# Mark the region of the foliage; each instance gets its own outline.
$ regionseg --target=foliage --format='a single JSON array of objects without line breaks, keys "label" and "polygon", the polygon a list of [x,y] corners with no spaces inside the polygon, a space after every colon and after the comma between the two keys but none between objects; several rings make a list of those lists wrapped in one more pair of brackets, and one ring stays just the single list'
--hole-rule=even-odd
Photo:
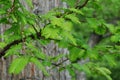
[{"label": "foliage", "polygon": [[[13,2],[10,0],[0,0],[0,15],[1,19],[0,20],[0,24],[5,24],[10,26],[4,33],[4,35],[0,37],[5,39],[3,40],[5,41],[0,42],[0,48],[2,48],[0,56],[8,57],[12,55],[16,55],[16,59],[14,59],[10,66],[9,71],[11,73],[16,73],[16,74],[20,73],[29,62],[33,63],[41,69],[43,73],[47,76],[50,74],[45,70],[44,66],[50,66],[63,68],[69,71],[70,75],[75,79],[75,71],[84,71],[91,79],[91,75],[95,80],[96,76],[104,76],[109,80],[113,80],[110,76],[111,72],[109,69],[110,67],[110,69],[116,66],[118,62],[117,58],[119,55],[120,49],[119,51],[120,46],[119,45],[120,39],[119,34],[120,36],[120,23],[118,22],[113,23],[115,22],[113,20],[117,18],[118,20],[119,16],[120,8],[119,4],[120,4],[119,0],[111,0],[107,1],[99,0],[89,0],[91,1],[85,0],[87,1],[81,0],[80,2],[76,2],[80,0],[62,0],[65,1],[68,5],[70,7],[66,9],[62,8],[56,8],[43,15],[39,14],[40,15],[36,15],[32,13],[25,8],[20,1],[21,0],[13,0]],[[58,44],[59,44],[59,47],[67,48],[69,50],[69,54],[65,55],[59,55],[54,57],[46,55],[37,47],[46,45],[51,40],[52,40]],[[102,36],[99,41],[94,46],[90,46],[91,36],[94,32],[97,36]],[[63,63],[58,64],[54,62],[56,62],[60,59],[65,56],[70,62],[71,63],[65,66],[59,66]],[[80,64],[77,62],[84,59],[89,59],[89,61],[83,64]],[[31,0],[26,0],[26,1],[31,8],[33,7],[32,4]],[[45,26],[40,26],[37,22],[45,24]],[[23,47],[24,45],[26,50],[22,51],[21,51]],[[111,5],[106,5],[109,4]],[[47,22],[49,23],[44,23]]]}]

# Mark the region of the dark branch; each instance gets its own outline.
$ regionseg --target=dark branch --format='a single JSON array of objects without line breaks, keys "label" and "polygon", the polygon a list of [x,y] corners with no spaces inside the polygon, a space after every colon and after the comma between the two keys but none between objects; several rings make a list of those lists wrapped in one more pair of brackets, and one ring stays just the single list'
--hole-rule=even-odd
[{"label": "dark branch", "polygon": [[7,15],[8,13],[8,15],[14,11],[15,7],[15,0],[13,0],[12,5],[8,11]]},{"label": "dark branch", "polygon": [[[32,34],[20,39],[16,40],[15,40],[12,42],[6,45],[0,52],[0,58],[5,55],[6,51],[10,49],[11,47],[20,43],[23,41],[24,38],[24,40],[28,38],[34,39],[33,40],[37,38],[38,39],[45,39],[45,37],[43,36],[41,36],[41,31],[35,34]],[[49,38],[45,40],[49,40],[60,41],[58,39]]]},{"label": "dark branch", "polygon": [[5,46],[0,52],[0,58],[5,55],[5,53],[9,48],[10,50],[10,47],[19,43],[22,42],[22,39],[18,40],[16,40]]},{"label": "dark branch", "polygon": [[[19,40],[14,40],[14,41],[6,45],[0,52],[0,58],[5,55],[6,51],[8,50],[13,46],[18,44],[22,42],[22,39],[17,39]],[[27,37],[23,38],[24,39],[28,38],[29,37],[33,39],[35,39],[35,36],[32,34]]]},{"label": "dark branch", "polygon": [[34,25],[32,25],[32,26],[36,33],[38,33],[38,32]]},{"label": "dark branch", "polygon": [[57,66],[55,67],[59,66],[65,62],[69,60],[68,58],[66,59],[61,62],[56,64],[57,63],[52,63],[52,65]]},{"label": "dark branch", "polygon": [[[74,8],[77,9],[81,9],[86,6],[89,0],[86,0],[82,5],[78,5]],[[75,12],[72,11],[68,12],[62,13],[58,15],[55,16],[58,18],[63,17],[61,16],[66,15],[74,13]]]},{"label": "dark branch", "polygon": [[85,7],[89,0],[86,0],[82,5],[74,7],[77,9],[81,9],[81,8]]}]

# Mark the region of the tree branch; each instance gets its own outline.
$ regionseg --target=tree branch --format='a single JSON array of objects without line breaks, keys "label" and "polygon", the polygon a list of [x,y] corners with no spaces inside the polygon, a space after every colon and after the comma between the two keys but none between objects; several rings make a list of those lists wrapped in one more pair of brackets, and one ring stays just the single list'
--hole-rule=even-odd
[{"label": "tree branch", "polygon": [[65,62],[69,60],[67,57],[66,59],[61,62],[60,62],[56,64],[57,63],[53,63],[51,64],[57,67],[64,63]]},{"label": "tree branch", "polygon": [[[0,52],[0,58],[5,55],[6,51],[8,50],[13,46],[18,44],[22,42],[23,40],[24,38],[24,40],[28,38],[32,38],[33,40],[37,38],[38,39],[45,39],[45,37],[43,36],[41,36],[41,31],[35,34],[32,34],[20,39],[16,40],[13,41],[5,46]],[[58,39],[49,38],[47,39],[45,40],[51,40],[60,41]]]},{"label": "tree branch", "polygon": [[[18,44],[22,42],[22,39],[18,39],[19,40],[14,40],[14,41],[6,45],[0,52],[0,58],[5,55],[6,51],[8,50],[13,46]],[[35,39],[35,37],[32,33],[31,35],[27,36],[33,39]],[[28,38],[26,37],[24,38],[23,39],[24,39]]]},{"label": "tree branch", "polygon": [[[81,9],[86,6],[89,0],[86,0],[82,5],[78,5],[74,8],[77,9]],[[59,18],[66,14],[66,15],[74,13],[73,11],[69,11],[71,12],[66,12],[56,15],[57,18]],[[77,4],[78,4],[78,3],[77,2]]]},{"label": "tree branch", "polygon": [[32,25],[32,26],[36,33],[38,33],[38,32],[34,25]]},{"label": "tree branch", "polygon": [[89,0],[86,0],[82,5],[74,7],[77,9],[81,9],[81,8],[85,7]]},{"label": "tree branch", "polygon": [[15,0],[12,1],[12,6],[11,6],[9,10],[8,8],[8,14],[7,12],[8,15],[14,11],[15,7]]}]

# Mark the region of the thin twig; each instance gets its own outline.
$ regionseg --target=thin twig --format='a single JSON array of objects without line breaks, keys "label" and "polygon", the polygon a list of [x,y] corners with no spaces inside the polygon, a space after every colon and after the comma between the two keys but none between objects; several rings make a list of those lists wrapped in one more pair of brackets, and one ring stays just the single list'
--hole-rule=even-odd
[{"label": "thin twig", "polygon": [[62,60],[62,62],[55,64],[57,63],[52,63],[52,65],[57,66],[59,66],[70,59],[66,58],[65,60]]},{"label": "thin twig", "polygon": [[13,4],[12,5],[8,11],[8,15],[12,12],[14,11],[15,5],[15,0],[13,0]]},{"label": "thin twig", "polygon": [[76,6],[76,9],[80,9],[84,7],[85,7],[89,0],[86,0],[82,5],[78,6]]},{"label": "thin twig", "polygon": [[38,33],[38,32],[34,25],[32,25],[32,26],[36,33]]}]

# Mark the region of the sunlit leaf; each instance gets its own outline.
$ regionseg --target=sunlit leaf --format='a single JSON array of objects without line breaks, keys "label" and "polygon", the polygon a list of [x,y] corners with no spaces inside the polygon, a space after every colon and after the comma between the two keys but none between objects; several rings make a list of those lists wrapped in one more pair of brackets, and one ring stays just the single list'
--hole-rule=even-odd
[{"label": "sunlit leaf", "polygon": [[15,59],[14,59],[10,66],[9,71],[9,73],[13,73],[17,74],[21,72],[28,63],[29,61],[29,57],[20,57]]},{"label": "sunlit leaf", "polygon": [[32,57],[30,60],[31,62],[35,64],[38,68],[42,70],[42,71],[47,77],[49,75],[42,63],[36,58]]}]

